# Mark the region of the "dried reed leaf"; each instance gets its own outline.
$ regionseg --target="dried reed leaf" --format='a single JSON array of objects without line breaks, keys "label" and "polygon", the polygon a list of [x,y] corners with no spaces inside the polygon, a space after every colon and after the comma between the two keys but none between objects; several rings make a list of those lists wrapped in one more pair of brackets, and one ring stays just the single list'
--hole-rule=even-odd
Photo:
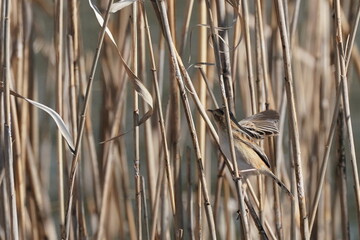
[{"label": "dried reed leaf", "polygon": [[[51,108],[45,105],[33,100],[27,98],[11,90],[10,93],[14,96],[22,99],[26,101],[39,109],[44,111],[50,115],[55,122],[62,135],[66,141],[69,147],[71,152],[74,153],[75,149],[75,147],[70,132],[67,127],[65,123],[59,114]],[[3,91],[3,87],[0,87],[0,90]]]},{"label": "dried reed leaf", "polygon": [[117,2],[112,4],[111,9],[110,7],[110,12],[113,13],[114,13],[120,10],[125,7],[130,5],[136,1],[138,0],[121,0]]},{"label": "dried reed leaf", "polygon": [[[150,118],[153,112],[153,99],[150,93],[145,86],[141,82],[139,78],[137,77],[126,63],[120,52],[118,47],[116,43],[110,30],[106,27],[106,32],[111,40],[113,44],[114,44],[121,59],[121,61],[128,75],[132,81],[135,90],[143,99],[149,106],[149,109],[139,121],[138,119],[137,126],[138,126],[145,122],[148,118]],[[91,0],[89,0],[89,4],[95,14],[96,17],[101,27],[103,25],[104,21],[96,6],[94,5],[93,4]],[[118,4],[116,8],[116,12],[122,8],[127,6],[136,1],[137,0],[124,0],[116,3],[114,4]]]}]

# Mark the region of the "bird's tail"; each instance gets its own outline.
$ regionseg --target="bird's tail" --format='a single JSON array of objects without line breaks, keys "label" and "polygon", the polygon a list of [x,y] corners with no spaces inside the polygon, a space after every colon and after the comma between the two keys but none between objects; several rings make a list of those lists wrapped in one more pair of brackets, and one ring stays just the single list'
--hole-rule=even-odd
[{"label": "bird's tail", "polygon": [[281,188],[282,189],[292,198],[294,198],[294,196],[292,192],[287,188],[283,182],[279,179],[269,170],[263,170],[262,172],[266,175],[271,177]]}]

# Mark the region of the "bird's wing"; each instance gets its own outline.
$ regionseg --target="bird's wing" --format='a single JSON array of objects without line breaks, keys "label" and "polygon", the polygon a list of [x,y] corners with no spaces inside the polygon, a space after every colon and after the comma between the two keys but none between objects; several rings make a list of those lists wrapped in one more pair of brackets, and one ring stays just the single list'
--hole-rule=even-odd
[{"label": "bird's wing", "polygon": [[255,143],[251,141],[247,141],[240,138],[237,139],[241,141],[245,144],[252,149],[253,149],[266,165],[267,167],[271,168],[271,167],[268,157],[266,155],[259,146]]},{"label": "bird's wing", "polygon": [[279,115],[276,111],[272,110],[268,110],[261,112],[244,119],[238,122],[238,124],[241,128],[244,131],[250,136],[257,139],[263,139],[265,135],[266,136],[270,136],[277,135],[279,132],[278,127]]}]

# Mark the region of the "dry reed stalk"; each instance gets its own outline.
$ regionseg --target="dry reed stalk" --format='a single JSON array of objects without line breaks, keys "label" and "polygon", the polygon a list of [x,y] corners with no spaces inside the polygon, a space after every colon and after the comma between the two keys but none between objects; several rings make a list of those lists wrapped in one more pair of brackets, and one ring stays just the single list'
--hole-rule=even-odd
[{"label": "dry reed stalk", "polygon": [[254,84],[253,69],[252,65],[251,46],[250,34],[249,25],[248,0],[242,0],[242,4],[241,5],[242,9],[243,25],[244,37],[246,49],[246,58],[248,82],[249,87],[251,104],[252,114],[255,114],[257,112],[256,103],[256,98]]},{"label": "dry reed stalk", "polygon": [[[225,160],[225,164],[227,165],[231,172],[233,172],[233,166],[231,162],[227,159],[220,146],[219,142],[219,138],[217,132],[216,132],[214,127],[209,118],[204,107],[201,103],[194,86],[188,73],[186,70],[181,58],[177,53],[177,59],[180,66],[181,71],[183,75],[183,77],[186,83],[188,88],[192,94],[191,95],[198,109],[200,114],[203,118],[206,123],[215,142],[218,149],[224,158]],[[215,102],[214,100],[215,106],[217,106],[216,100]],[[211,92],[209,87],[209,92]],[[224,169],[223,166],[222,169]]]},{"label": "dry reed stalk", "polygon": [[[198,206],[196,215],[198,219],[196,229],[199,239],[206,238],[208,232],[202,227],[203,223],[203,210],[201,206],[202,202],[201,179],[198,179],[197,206]],[[202,154],[202,163],[205,168],[205,171],[208,175],[209,171],[206,171],[209,167],[210,164],[204,162],[206,150],[205,123],[199,115],[196,123],[199,140],[200,151]],[[197,62],[207,62],[207,45],[203,43],[205,43],[207,39],[207,29],[204,27],[200,27],[199,31],[198,42],[197,44],[198,48],[197,55],[198,53]],[[198,1],[199,13],[197,21],[199,25],[206,25],[207,21],[206,9],[206,5],[204,0],[200,0],[202,1]],[[206,89],[204,85],[204,81],[200,80],[201,76],[198,73],[198,84],[197,88],[199,93],[199,97],[200,103],[204,106],[206,106]],[[206,181],[210,190],[211,188],[210,181]],[[206,73],[206,66],[204,66],[204,70]]]},{"label": "dry reed stalk", "polygon": [[[157,171],[155,167],[156,165],[155,159],[156,151],[154,151],[155,141],[154,142],[155,136],[153,133],[152,122],[147,120],[144,124],[145,136],[146,159],[147,165],[146,163],[147,169],[147,179],[149,188],[149,192],[150,202],[153,203],[154,199],[156,180],[156,173]],[[144,9],[142,5],[139,9],[140,13],[138,16],[139,38],[139,78],[143,80],[145,85],[147,77],[146,72],[146,42],[145,44],[146,38],[146,33],[145,22],[143,17],[144,13]],[[145,103],[142,108],[143,112],[148,112],[148,107]],[[140,2],[141,5],[144,4]]]},{"label": "dry reed stalk", "polygon": [[83,108],[81,112],[81,116],[79,126],[79,130],[78,135],[76,139],[76,145],[74,154],[71,166],[70,177],[69,182],[70,182],[68,199],[67,204],[66,210],[65,225],[64,231],[62,233],[62,239],[69,239],[70,227],[71,215],[73,200],[73,194],[75,181],[79,160],[79,156],[84,129],[87,110],[90,100],[90,95],[94,78],[97,65],[100,54],[101,49],[105,35],[106,26],[109,20],[110,14],[110,8],[114,0],[110,0],[107,9],[100,35],[97,46],[98,45],[93,61],[89,77],[89,80],[86,88],[84,101]]},{"label": "dry reed stalk", "polygon": [[149,221],[148,210],[146,200],[146,194],[145,181],[143,176],[141,176],[141,181],[142,187],[141,192],[142,190],[142,201],[144,212],[145,229],[146,235],[146,239],[150,239],[149,225]]},{"label": "dry reed stalk", "polygon": [[[263,29],[259,27],[262,25],[261,6],[259,1],[256,1],[255,16],[255,52],[256,58],[255,62],[256,66],[256,82],[255,80],[256,88],[256,108],[258,112],[265,110],[265,91],[264,87],[265,77],[265,63],[264,54],[261,46],[264,45],[263,40],[264,42],[263,35]],[[259,206],[259,216],[262,226],[264,223],[264,181],[263,176],[259,175],[257,178],[258,192],[260,205]],[[260,143],[261,148],[264,148],[264,142]],[[275,183],[272,184],[275,185]]]},{"label": "dry reed stalk", "polygon": [[215,29],[211,11],[210,10],[210,4],[208,0],[206,2],[208,10],[208,15],[210,26],[212,41],[214,45],[214,53],[216,62],[217,72],[219,80],[221,91],[222,99],[226,109],[226,124],[228,129],[231,155],[231,160],[233,167],[233,172],[232,172],[237,191],[237,196],[240,215],[240,220],[241,218],[240,224],[242,237],[245,239],[249,239],[249,229],[247,216],[245,208],[244,198],[242,190],[242,182],[239,176],[234,146],[233,138],[231,134],[231,130],[229,110],[230,109],[228,105],[230,94],[225,92],[226,91],[224,83],[223,76],[221,71],[222,67],[222,62],[221,64],[219,53],[220,55],[217,35],[217,31]]},{"label": "dry reed stalk", "polygon": [[56,238],[57,234],[56,233],[56,228],[51,215],[51,206],[49,196],[45,194],[45,190],[42,183],[39,175],[37,171],[34,157],[35,157],[31,147],[28,142],[26,147],[27,153],[27,159],[26,163],[27,175],[29,176],[29,180],[31,188],[31,197],[35,206],[36,210],[36,215],[37,223],[40,218],[40,223],[37,224],[37,231],[45,237],[50,238]]},{"label": "dry reed stalk", "polygon": [[[137,214],[136,218],[137,222],[137,231],[138,229],[137,235],[139,240],[143,239],[142,238],[142,216],[141,193],[141,189],[140,168],[140,164],[139,127],[138,120],[139,122],[139,105],[138,94],[134,89],[134,94],[133,98],[134,104],[133,119],[133,123],[134,131],[133,129],[134,147],[134,168],[135,186],[135,190],[136,208]],[[137,54],[138,48],[137,44],[138,40],[137,36],[138,10],[137,3],[132,4],[132,33],[131,31],[132,39],[132,70],[136,76],[138,73],[138,56]]]},{"label": "dry reed stalk", "polygon": [[[14,190],[18,193],[17,198],[17,205],[19,206],[20,217],[19,220],[19,237],[22,238],[25,233],[25,223],[23,217],[25,217],[23,212],[20,211],[25,211],[24,204],[25,193],[23,192],[24,184],[24,177],[26,176],[24,170],[25,159],[23,159],[22,154],[22,141],[16,141],[14,145],[14,149],[15,163],[16,161],[15,168],[15,182],[17,183]],[[11,101],[10,106],[11,104],[12,125],[14,137],[16,139],[23,139],[19,136],[23,136],[20,133],[22,129],[19,125],[23,125],[22,118],[18,120],[17,109],[15,101]],[[22,111],[24,103],[21,107]]]},{"label": "dry reed stalk", "polygon": [[10,55],[11,51],[10,44],[11,39],[10,30],[10,23],[11,1],[5,0],[7,1],[3,1],[2,10],[3,10],[2,21],[3,25],[2,27],[3,43],[2,47],[3,53],[2,65],[3,81],[4,90],[3,95],[3,103],[4,107],[2,113],[4,124],[3,128],[4,134],[4,153],[5,171],[7,179],[8,189],[7,188],[8,193],[10,210],[10,216],[8,216],[9,222],[11,222],[11,238],[15,240],[19,240],[18,214],[17,212],[16,201],[17,193],[15,192],[14,169],[13,155],[12,136],[11,124],[10,93],[11,69]]},{"label": "dry reed stalk", "polygon": [[[330,129],[327,142],[326,141],[324,157],[321,169],[321,172],[319,180],[319,184],[317,188],[318,190],[316,193],[312,210],[313,211],[312,215],[310,219],[310,233],[313,226],[313,224],[316,214],[317,207],[319,202],[321,192],[324,181],[325,173],[328,163],[330,152],[331,144],[334,136],[336,124],[337,122],[342,121],[337,117],[339,116],[338,112],[340,107],[341,110],[342,108],[340,100],[340,94],[342,87],[343,87],[341,82],[343,81],[340,77],[340,67],[339,63],[338,63],[336,78],[338,79],[337,82],[338,86],[337,87],[337,94],[334,112],[333,115],[332,123]],[[336,37],[336,33],[334,33],[334,37]],[[340,131],[339,128],[338,131]]]},{"label": "dry reed stalk", "polygon": [[160,209],[159,208],[161,190],[164,188],[159,187],[164,185],[164,178],[165,172],[162,168],[162,162],[161,160],[159,168],[159,172],[157,181],[156,192],[154,201],[154,205],[152,207],[153,212],[152,216],[151,235],[151,240],[154,240],[156,236],[157,230],[156,230],[158,222],[158,217]]},{"label": "dry reed stalk", "polygon": [[345,52],[345,58],[344,60],[346,64],[346,68],[347,70],[350,62],[350,59],[351,55],[354,45],[355,39],[358,26],[360,17],[360,4],[358,4],[356,12],[355,22],[354,20],[349,34],[349,38],[344,50]]},{"label": "dry reed stalk", "polygon": [[[55,44],[55,52],[56,60],[55,64],[56,78],[56,110],[61,117],[63,114],[63,51],[64,47],[63,40],[64,36],[63,35],[63,0],[57,0],[55,3],[55,29],[54,34]],[[58,178],[58,184],[59,206],[59,217],[60,231],[63,232],[64,231],[63,227],[65,222],[65,215],[64,184],[64,173],[63,171],[64,167],[63,138],[59,129],[57,132],[57,156]]]},{"label": "dry reed stalk", "polygon": [[[111,182],[113,178],[113,171],[114,159],[117,156],[113,153],[115,148],[112,141],[105,145],[103,154],[105,167],[102,197],[100,211],[97,236],[98,239],[101,239],[103,234],[106,218],[108,211],[108,201],[105,200],[109,198],[111,191]],[[114,113],[114,120],[109,120],[112,124],[110,131],[110,136],[114,136],[119,132],[121,123],[120,122],[123,115],[124,109],[124,104],[126,96],[124,91],[125,89],[125,79],[119,84],[119,89],[121,89],[116,98],[117,106]],[[128,185],[127,180],[122,179],[123,185],[123,191],[125,196],[126,202],[127,216],[131,226],[136,223],[132,222],[133,218],[133,214],[132,209],[128,207]],[[136,238],[136,232],[135,235],[131,232],[131,239]],[[121,171],[123,176],[126,171]],[[114,80],[117,76],[111,76]],[[124,41],[124,46],[128,45]],[[124,70],[120,74],[125,74]],[[125,178],[127,179],[128,176],[127,173]],[[121,159],[126,157],[120,156]]]},{"label": "dry reed stalk", "polygon": [[126,161],[126,155],[124,152],[120,151],[122,149],[126,149],[125,146],[124,142],[121,138],[117,143],[117,145],[120,152],[120,172],[123,197],[124,200],[125,198],[125,208],[128,226],[130,235],[130,239],[133,240],[137,239],[137,234],[136,230],[135,217],[133,211],[133,209],[130,197],[130,187],[129,178],[130,180],[128,167]]},{"label": "dry reed stalk", "polygon": [[[358,224],[358,231],[360,231],[360,187],[356,156],[354,141],[351,118],[350,114],[349,97],[348,89],[347,72],[345,58],[346,58],[345,51],[343,44],[342,35],[342,31],[340,13],[340,4],[337,0],[334,5],[336,15],[336,19],[335,23],[336,27],[336,35],[337,49],[338,59],[340,62],[340,73],[342,85],[342,99],[344,106],[344,110],[347,129],[348,138],[350,143],[350,148],[352,168],[353,172],[354,184],[357,208]],[[357,24],[353,26],[357,28]]]},{"label": "dry reed stalk", "polygon": [[[191,17],[192,13],[193,15],[193,10],[194,0],[187,0],[185,9],[187,9],[186,15],[184,18],[184,22],[183,24],[181,36],[182,36],[180,43],[179,50],[180,55],[183,56],[184,56],[185,52],[185,49],[187,45],[187,43],[189,32],[189,28]],[[199,18],[201,18],[201,13],[202,11],[200,10]],[[201,6],[202,1],[200,1],[199,4],[199,6]],[[198,8],[202,9],[201,8],[201,7]]]},{"label": "dry reed stalk", "polygon": [[194,228],[193,230],[194,222],[194,206],[193,208],[194,203],[193,198],[193,191],[194,188],[193,183],[193,174],[191,166],[192,166],[191,159],[191,152],[189,146],[186,150],[187,174],[187,207],[188,219],[187,217],[188,224],[185,226],[188,233],[188,239],[194,240],[195,239]]},{"label": "dry reed stalk", "polygon": [[188,100],[180,70],[177,59],[177,55],[174,44],[171,37],[167,14],[165,9],[165,5],[163,1],[157,1],[158,6],[161,14],[161,21],[163,25],[165,38],[167,41],[174,70],[179,89],[182,102],[184,106],[185,113],[192,140],[193,145],[196,155],[198,170],[199,177],[201,181],[202,192],[204,197],[204,203],[207,220],[209,227],[210,235],[212,239],[216,239],[216,234],[214,221],[212,209],[210,203],[209,195],[206,183],[203,164],[202,163],[202,159],[198,141],[192,115],[190,111],[189,101]]},{"label": "dry reed stalk", "polygon": [[309,239],[310,235],[309,234],[308,217],[306,207],[304,185],[304,181],[303,179],[301,155],[300,149],[299,132],[297,121],[294,97],[293,77],[292,73],[289,41],[287,28],[285,20],[283,2],[280,0],[275,1],[278,20],[278,24],[280,29],[280,33],[283,49],[283,57],[285,73],[285,87],[287,95],[288,107],[290,122],[290,128],[292,139],[293,149],[295,158],[294,159],[297,184],[298,201],[300,214],[301,235],[302,239]]},{"label": "dry reed stalk", "polygon": [[345,142],[345,125],[343,113],[343,109],[340,108],[337,121],[337,152],[338,164],[337,168],[338,176],[338,182],[340,190],[341,218],[342,239],[346,240],[350,240],[349,222],[347,196],[347,191],[348,193],[347,186],[346,165]]},{"label": "dry reed stalk", "polygon": [[69,32],[68,39],[68,60],[70,80],[69,93],[70,102],[70,106],[71,110],[70,111],[72,128],[73,132],[73,138],[76,139],[78,130],[77,127],[77,111],[78,113],[76,97],[78,90],[80,79],[80,63],[79,30],[79,23],[78,8],[76,0],[71,0],[68,6],[70,14]]},{"label": "dry reed stalk", "polygon": [[218,31],[220,40],[219,43],[219,48],[221,59],[222,65],[222,69],[221,69],[226,90],[228,94],[227,98],[228,98],[229,109],[233,112],[235,112],[234,94],[233,89],[233,83],[231,71],[230,60],[230,54],[228,30],[228,24],[226,16],[227,15],[225,1],[218,0],[215,1],[216,5],[217,21],[217,25],[220,31]]},{"label": "dry reed stalk", "polygon": [[[26,141],[28,129],[28,107],[26,103],[22,103],[20,109],[20,123],[19,123],[21,134],[16,136],[16,139],[21,139],[19,143],[15,143],[15,154],[16,170],[15,174],[17,183],[17,187],[16,191],[19,193],[18,198],[18,206],[20,215],[19,220],[19,234],[21,239],[25,238],[26,225],[25,227],[26,220],[25,217],[26,210],[25,204],[26,194],[25,187],[26,183],[25,162]],[[22,12],[23,6],[22,2],[14,5],[17,9],[16,10],[17,14],[16,20],[19,27],[16,38],[16,62],[14,65],[16,66],[15,83],[16,86],[21,86],[21,94],[27,95],[28,87],[28,80],[27,57],[26,53],[28,48],[24,34],[25,28],[19,26],[23,26]],[[14,132],[16,132],[16,122],[14,122]],[[12,110],[12,114],[15,115],[16,111]]]},{"label": "dry reed stalk", "polygon": [[[159,87],[158,78],[156,72],[156,67],[154,53],[152,46],[152,41],[147,18],[146,12],[143,4],[141,4],[143,16],[145,24],[146,34],[150,54],[152,78],[154,87],[155,88],[156,102],[158,105],[158,114],[162,139],[162,145],[164,153],[165,159],[165,165],[169,189],[171,208],[172,206],[173,215],[177,214],[176,213],[175,201],[175,197],[173,186],[174,187],[171,167],[169,149],[168,144],[166,136],[167,136],[165,126],[163,114],[163,110],[161,101],[161,97]],[[154,202],[152,200],[152,205]]]},{"label": "dry reed stalk", "polygon": [[[182,188],[181,173],[180,175],[182,165],[180,159],[180,147],[179,143],[181,122],[180,121],[181,117],[180,110],[180,93],[179,89],[177,85],[176,77],[176,73],[174,72],[174,68],[170,67],[169,72],[170,72],[170,96],[171,114],[169,115],[170,119],[170,152],[171,162],[173,163],[174,179],[174,183],[175,205],[172,205],[177,213],[174,217],[175,223],[176,228],[182,228],[182,213],[183,211],[181,202],[182,202],[181,190]],[[167,19],[169,26],[169,30],[173,43],[175,50],[177,45],[176,26],[176,19],[175,15],[176,11],[175,6],[175,0],[167,0]],[[169,57],[170,66],[172,61],[170,55]],[[162,11],[159,9],[160,13]]]}]

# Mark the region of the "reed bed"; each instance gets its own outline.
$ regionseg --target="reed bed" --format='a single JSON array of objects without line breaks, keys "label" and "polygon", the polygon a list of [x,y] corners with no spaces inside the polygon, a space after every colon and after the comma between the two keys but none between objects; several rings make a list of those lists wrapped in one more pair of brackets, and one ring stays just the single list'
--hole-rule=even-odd
[{"label": "reed bed", "polygon": [[[360,73],[360,55],[356,37],[360,15],[360,3],[352,0],[285,1],[211,0],[163,0],[79,1],[47,0],[25,1],[2,0],[0,7],[1,85],[0,124],[0,239],[276,239],[357,239],[360,234],[360,188],[356,152],[360,139],[359,83]],[[273,171],[293,193],[293,198],[285,194],[272,179],[261,175],[243,175],[235,159],[234,142],[230,136],[231,159],[227,159],[221,149],[217,129],[208,110],[223,106],[234,113],[238,120],[268,109],[279,111],[279,135],[258,142],[269,157]],[[230,127],[230,114],[226,111],[226,125]]]}]

